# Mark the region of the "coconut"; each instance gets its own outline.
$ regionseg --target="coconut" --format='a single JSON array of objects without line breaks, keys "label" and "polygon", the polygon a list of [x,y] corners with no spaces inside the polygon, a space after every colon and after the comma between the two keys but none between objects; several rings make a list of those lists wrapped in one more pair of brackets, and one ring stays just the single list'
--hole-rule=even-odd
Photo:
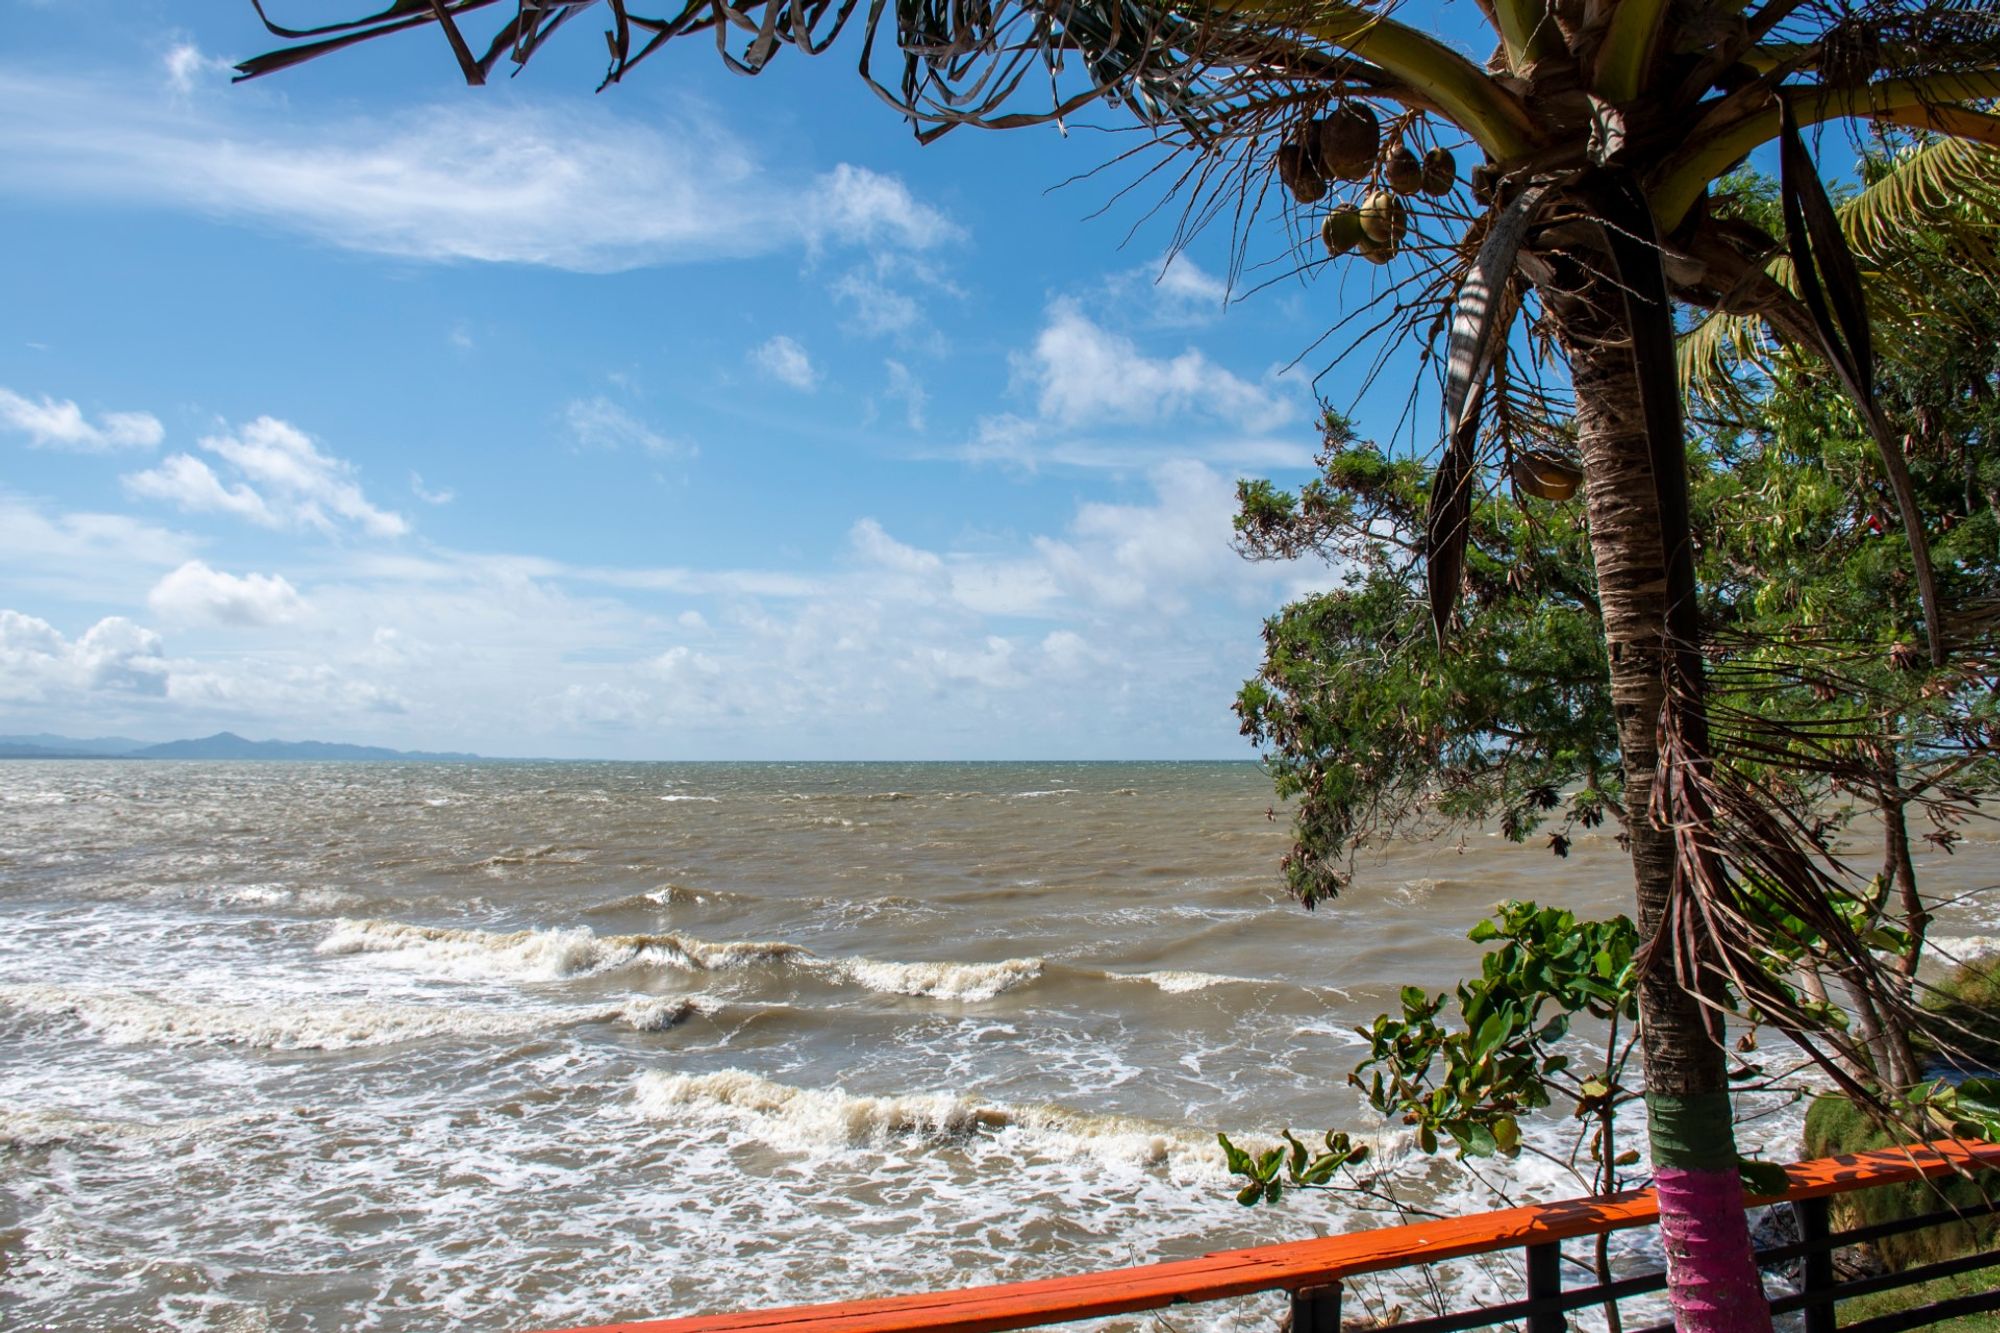
[{"label": "coconut", "polygon": [[1322,225],[1321,237],[1329,256],[1337,258],[1351,251],[1365,239],[1359,211],[1353,204],[1343,204],[1327,213]]},{"label": "coconut", "polygon": [[1289,144],[1278,144],[1278,178],[1301,204],[1315,204],[1326,197],[1326,184],[1314,167],[1304,144],[1295,140]]},{"label": "coconut", "polygon": [[1526,450],[1514,455],[1510,464],[1510,472],[1517,489],[1538,498],[1556,501],[1567,500],[1575,494],[1583,478],[1582,470],[1571,460],[1559,454],[1543,450]]},{"label": "coconut", "polygon": [[1422,160],[1421,175],[1421,188],[1426,195],[1441,196],[1451,193],[1456,181],[1456,165],[1454,156],[1447,150],[1441,147],[1434,147],[1426,152]]},{"label": "coconut", "polygon": [[1326,184],[1311,162],[1305,145],[1297,141],[1283,143],[1276,152],[1275,157],[1278,175],[1297,201],[1303,204],[1317,202],[1326,193]]},{"label": "coconut", "polygon": [[1399,144],[1385,159],[1383,172],[1385,181],[1394,192],[1400,195],[1413,195],[1422,188],[1423,176],[1423,162],[1406,144]]},{"label": "coconut", "polygon": [[1364,102],[1344,102],[1330,116],[1313,123],[1321,169],[1328,175],[1339,179],[1360,180],[1366,177],[1378,153],[1380,145],[1379,122],[1374,112]]},{"label": "coconut", "polygon": [[1473,169],[1471,176],[1471,191],[1475,200],[1479,203],[1489,205],[1493,202],[1496,187],[1500,179],[1498,168],[1490,162],[1483,162]]},{"label": "coconut", "polygon": [[1378,240],[1364,233],[1357,247],[1360,254],[1371,262],[1379,265],[1386,264],[1395,256],[1399,248],[1397,242],[1390,240]]},{"label": "coconut", "polygon": [[1359,209],[1360,226],[1369,238],[1398,247],[1407,233],[1409,213],[1401,201],[1391,191],[1375,190],[1365,198]]}]

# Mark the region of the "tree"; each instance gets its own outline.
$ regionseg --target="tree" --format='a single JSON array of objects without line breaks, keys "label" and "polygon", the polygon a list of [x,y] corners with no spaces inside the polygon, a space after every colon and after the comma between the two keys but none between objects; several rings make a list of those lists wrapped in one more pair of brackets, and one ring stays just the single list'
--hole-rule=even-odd
[{"label": "tree", "polygon": [[[1483,419],[1502,449],[1512,449],[1524,403],[1507,332],[1517,319],[1567,366],[1622,767],[1644,968],[1639,982],[1647,1097],[1677,1323],[1686,1330],[1768,1327],[1741,1209],[1720,1042],[1719,991],[1727,985],[1801,1032],[1809,1020],[1762,980],[1746,883],[1757,881],[1805,919],[1823,916],[1826,880],[1781,814],[1712,764],[1673,337],[1674,301],[1760,314],[1821,350],[1861,403],[1890,475],[1925,587],[1923,524],[1873,392],[1873,358],[1850,264],[1799,127],[1858,118],[2000,144],[2000,120],[1982,108],[2000,91],[2000,19],[1985,0],[1878,0],[1858,15],[1831,0],[1481,0],[1479,15],[1498,48],[1486,68],[1393,16],[1341,0],[1216,0],[1188,7],[1144,0],[897,0],[873,0],[864,17],[861,72],[927,136],[964,123],[1008,126],[1062,115],[1109,97],[1197,154],[1187,180],[1212,200],[1253,194],[1268,163],[1307,204],[1325,195],[1327,176],[1379,184],[1331,231],[1385,264],[1410,240],[1412,200],[1426,183],[1450,191],[1448,164],[1408,145],[1470,139],[1485,155],[1470,208],[1460,192],[1420,206],[1447,236],[1410,245],[1441,291],[1458,290],[1446,367],[1444,448],[1425,541],[1434,620],[1446,635],[1457,606]],[[854,0],[697,0],[656,19],[609,0],[610,83],[681,35],[709,34],[732,66],[754,74],[785,45],[822,51],[859,9]],[[498,0],[395,0],[376,15],[284,35],[298,44],[241,67],[255,76],[378,34],[437,24],[470,83],[507,58],[526,60],[586,4],[521,0],[478,55],[457,22]],[[1709,186],[1743,155],[1776,137],[1783,146],[1786,230],[1803,302],[1768,278],[1769,234],[1714,216]],[[1923,635],[1935,660],[1945,655],[1945,629],[1927,592]],[[902,58],[896,87],[875,80],[870,60],[885,46]],[[1391,113],[1389,152],[1378,155],[1373,105]]]}]

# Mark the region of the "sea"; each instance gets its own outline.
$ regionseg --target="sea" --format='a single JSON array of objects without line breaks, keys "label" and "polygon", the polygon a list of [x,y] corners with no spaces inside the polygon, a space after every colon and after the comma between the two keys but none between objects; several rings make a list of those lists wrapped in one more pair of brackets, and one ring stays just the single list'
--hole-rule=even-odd
[{"label": "sea", "polygon": [[[1282,889],[1289,816],[1255,763],[725,764],[563,763],[223,763],[107,761],[0,762],[0,1324],[7,1329],[530,1330],[879,1295],[1122,1266],[1585,1191],[1561,1113],[1530,1128],[1533,1153],[1485,1165],[1423,1158],[1348,1087],[1365,1023],[1410,984],[1440,990],[1478,966],[1467,929],[1501,899],[1528,898],[1602,916],[1629,909],[1629,874],[1614,841],[1586,833],[1565,858],[1475,828],[1369,850],[1347,894],[1308,913]],[[1281,1129],[1351,1131],[1376,1145],[1374,1195],[1296,1194],[1279,1207],[1239,1207],[1215,1134],[1261,1143]],[[1920,866],[1947,949],[1977,953],[2000,944],[2000,847],[1977,827],[1949,854],[1927,847]],[[1283,1298],[1264,1296],[1099,1325],[1147,1330],[1274,1329]],[[1773,1093],[1746,1129],[1751,1145],[1782,1161],[1797,1156],[1797,1103]],[[1423,1291],[1364,1283],[1349,1310],[1418,1313]],[[1446,1277],[1469,1300],[1519,1288],[1504,1263]]]}]

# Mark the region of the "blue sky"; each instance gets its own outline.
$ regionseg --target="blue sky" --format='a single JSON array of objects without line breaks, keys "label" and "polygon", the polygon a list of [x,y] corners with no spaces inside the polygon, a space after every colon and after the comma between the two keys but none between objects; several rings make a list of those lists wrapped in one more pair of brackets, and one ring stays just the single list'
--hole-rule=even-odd
[{"label": "blue sky", "polygon": [[[923,148],[855,76],[852,40],[815,60],[788,51],[760,79],[729,75],[704,42],[662,54],[624,86],[593,96],[602,50],[593,14],[517,78],[466,90],[434,30],[372,46],[249,85],[231,86],[227,64],[270,47],[247,1],[0,0],[0,729],[167,738],[223,729],[486,753],[637,758],[1250,757],[1227,708],[1256,664],[1263,616],[1328,578],[1321,568],[1245,564],[1228,548],[1234,478],[1255,474],[1295,484],[1310,465],[1315,342],[1367,267],[1284,281],[1225,307],[1226,235],[1204,236],[1170,266],[1168,218],[1111,200],[1121,176],[1052,189],[1133,145],[1104,130],[957,132]],[[1256,224],[1252,257],[1279,265],[1299,238],[1276,213]],[[1361,416],[1364,429],[1388,432],[1407,380]],[[1357,371],[1334,370],[1316,391],[1349,407]]]}]

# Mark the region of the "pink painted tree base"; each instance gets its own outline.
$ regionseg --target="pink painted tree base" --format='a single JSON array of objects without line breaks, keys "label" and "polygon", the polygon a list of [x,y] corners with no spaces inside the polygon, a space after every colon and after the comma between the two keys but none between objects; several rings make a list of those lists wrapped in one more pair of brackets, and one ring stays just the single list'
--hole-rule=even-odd
[{"label": "pink painted tree base", "polygon": [[1670,1302],[1675,1313],[1677,1333],[1770,1333],[1772,1322],[1750,1251],[1740,1178],[1735,1170],[1700,1170],[1660,1167],[1655,1174],[1662,1237],[1668,1260]]}]

